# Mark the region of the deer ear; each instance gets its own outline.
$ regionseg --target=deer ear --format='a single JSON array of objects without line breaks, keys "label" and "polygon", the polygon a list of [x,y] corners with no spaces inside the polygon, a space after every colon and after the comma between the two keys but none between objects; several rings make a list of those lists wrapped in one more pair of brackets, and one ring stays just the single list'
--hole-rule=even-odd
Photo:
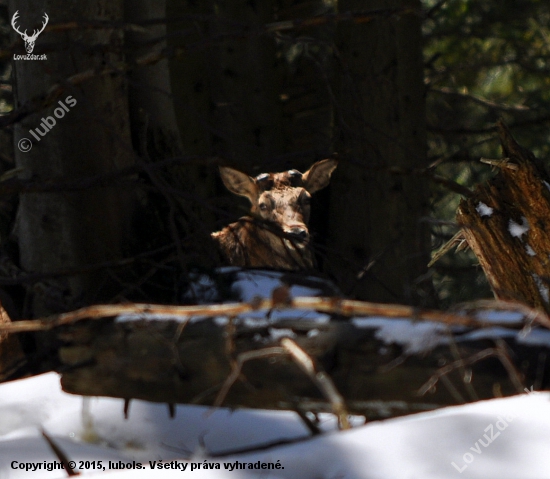
[{"label": "deer ear", "polygon": [[331,159],[326,159],[315,163],[307,172],[303,174],[303,179],[304,187],[308,192],[312,194],[324,188],[329,184],[332,173],[336,168],[338,163],[337,160]]},{"label": "deer ear", "polygon": [[228,190],[237,195],[243,196],[248,198],[252,204],[256,203],[259,195],[259,191],[254,179],[246,174],[234,169],[227,167],[219,167],[221,177]]}]

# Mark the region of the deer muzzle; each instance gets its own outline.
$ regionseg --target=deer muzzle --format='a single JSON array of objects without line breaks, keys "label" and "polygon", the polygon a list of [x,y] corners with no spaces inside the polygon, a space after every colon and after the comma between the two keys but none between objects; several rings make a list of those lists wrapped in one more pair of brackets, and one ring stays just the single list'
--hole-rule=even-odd
[{"label": "deer muzzle", "polygon": [[310,237],[309,232],[306,226],[302,224],[303,225],[292,225],[283,229],[287,237],[285,240],[285,242],[289,248],[303,248],[307,246]]}]

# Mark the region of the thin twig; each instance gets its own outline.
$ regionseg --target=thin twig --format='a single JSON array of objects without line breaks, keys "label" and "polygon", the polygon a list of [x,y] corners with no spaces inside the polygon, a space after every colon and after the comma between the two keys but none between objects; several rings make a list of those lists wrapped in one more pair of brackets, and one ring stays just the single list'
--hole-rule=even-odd
[{"label": "thin twig", "polygon": [[52,450],[59,460],[64,466],[68,476],[76,476],[81,474],[75,471],[70,465],[70,461],[69,461],[67,456],[61,449],[46,432],[42,429],[41,431],[42,435]]},{"label": "thin twig", "polygon": [[471,365],[489,357],[495,357],[499,359],[506,370],[513,385],[519,393],[523,392],[524,385],[522,383],[521,376],[513,364],[507,352],[505,343],[501,340],[497,340],[497,346],[493,348],[488,348],[471,355],[467,358],[455,361],[438,369],[417,391],[417,395],[422,396],[435,386],[440,379],[456,369],[461,369],[466,365]]},{"label": "thin twig", "polygon": [[511,163],[509,158],[496,159],[480,158],[480,162],[491,165],[491,166],[499,168],[507,168],[515,171],[519,168],[517,164],[513,163]]},{"label": "thin twig", "polygon": [[213,404],[213,407],[220,407],[225,399],[229,391],[232,386],[240,376],[243,364],[249,360],[265,358],[283,355],[286,354],[284,349],[280,347],[272,347],[270,348],[266,348],[259,350],[249,351],[239,354],[235,362],[232,367],[232,370],[220,390]]},{"label": "thin twig", "polygon": [[319,370],[315,365],[312,358],[301,348],[295,342],[288,338],[281,339],[281,347],[270,347],[259,350],[249,351],[239,354],[236,359],[232,364],[231,371],[220,390],[213,404],[213,407],[220,407],[223,403],[233,385],[241,375],[242,368],[245,362],[252,360],[280,356],[290,356],[294,361],[308,376],[321,391],[326,398],[330,403],[334,413],[338,418],[339,423],[342,429],[350,429],[347,410],[345,406],[344,400],[337,390],[329,376],[323,371]]},{"label": "thin twig", "polygon": [[337,416],[339,424],[342,429],[350,429],[351,427],[348,418],[349,415],[347,411],[343,397],[340,395],[330,377],[316,365],[313,360],[303,349],[299,347],[297,343],[288,338],[281,339],[281,345],[285,349],[300,368],[305,372],[321,391],[325,397],[330,403],[334,414]]},{"label": "thin twig", "polygon": [[437,384],[440,379],[455,370],[464,367],[464,365],[470,365],[488,357],[497,356],[498,353],[496,348],[488,348],[473,354],[467,358],[457,360],[440,368],[421,386],[417,392],[417,396],[423,396]]},{"label": "thin twig", "polygon": [[466,241],[462,229],[460,229],[456,234],[437,251],[434,254],[431,260],[427,266],[429,268],[434,265],[437,261],[447,253],[456,245],[457,251],[462,245]]}]

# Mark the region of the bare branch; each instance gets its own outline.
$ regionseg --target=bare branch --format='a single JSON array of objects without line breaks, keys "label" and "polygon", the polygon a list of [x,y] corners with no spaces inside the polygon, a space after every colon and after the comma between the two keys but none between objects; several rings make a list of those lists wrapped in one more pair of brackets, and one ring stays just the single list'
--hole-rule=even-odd
[{"label": "bare branch", "polygon": [[310,356],[292,340],[288,338],[283,338],[280,343],[300,368],[304,371],[317,386],[321,390],[323,394],[330,403],[334,413],[338,418],[341,429],[350,429],[350,424],[348,418],[349,415],[345,406],[344,399],[337,390],[334,384],[330,378],[324,371],[320,371]]}]

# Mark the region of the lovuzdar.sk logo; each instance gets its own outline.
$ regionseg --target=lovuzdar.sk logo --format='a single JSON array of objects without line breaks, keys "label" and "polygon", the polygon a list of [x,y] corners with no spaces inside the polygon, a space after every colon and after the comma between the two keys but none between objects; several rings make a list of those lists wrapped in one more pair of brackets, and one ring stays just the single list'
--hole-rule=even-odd
[{"label": "lovuzdar.sk logo", "polygon": [[34,49],[36,41],[38,37],[44,30],[49,20],[48,14],[44,13],[42,27],[38,30],[34,30],[32,35],[28,35],[26,30],[23,32],[20,31],[16,24],[18,17],[19,12],[17,10],[11,19],[11,25],[15,31],[19,34],[24,41],[27,54],[25,55],[14,55],[14,60],[46,60],[47,58],[46,54],[38,55],[33,55],[32,53]]}]

